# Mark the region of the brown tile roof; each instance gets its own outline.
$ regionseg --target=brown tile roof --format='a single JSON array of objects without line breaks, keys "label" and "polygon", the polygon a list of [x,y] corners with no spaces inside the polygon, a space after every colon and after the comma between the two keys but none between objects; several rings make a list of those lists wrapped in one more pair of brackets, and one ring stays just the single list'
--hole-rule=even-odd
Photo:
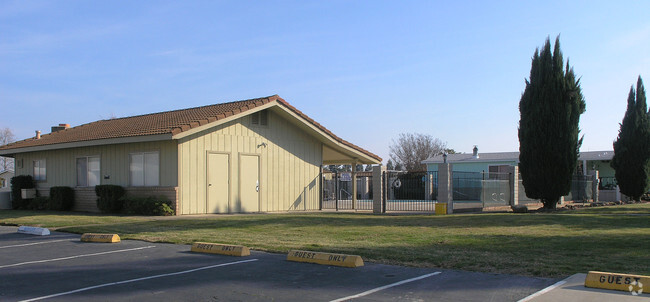
[{"label": "brown tile roof", "polygon": [[106,139],[121,138],[165,134],[175,135],[199,126],[242,113],[253,108],[275,101],[308,121],[329,135],[335,140],[380,161],[380,157],[340,138],[281,98],[277,95],[266,97],[191,108],[129,117],[104,120],[97,121],[52,133],[42,135],[40,139],[31,138],[16,142],[0,147],[0,150],[7,150],[30,147]]}]

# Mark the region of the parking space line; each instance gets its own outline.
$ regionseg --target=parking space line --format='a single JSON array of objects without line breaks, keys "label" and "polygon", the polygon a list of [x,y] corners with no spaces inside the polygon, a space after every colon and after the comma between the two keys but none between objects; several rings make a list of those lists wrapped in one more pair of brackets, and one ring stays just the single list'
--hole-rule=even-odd
[{"label": "parking space line", "polygon": [[6,246],[1,246],[0,249],[16,247],[20,247],[27,246],[43,244],[49,243],[66,241],[70,241],[72,238],[70,239],[52,240],[39,242],[33,243],[21,244]]},{"label": "parking space line", "polygon": [[532,299],[542,295],[566,283],[568,278],[561,281],[559,281],[552,285],[545,288],[526,297],[522,299],[517,301],[518,302],[524,302],[532,300]]},{"label": "parking space line", "polygon": [[44,296],[20,301],[23,302],[28,302],[41,300],[56,297],[67,295],[99,288],[129,283],[153,279],[170,276],[185,274],[208,269],[250,262],[256,261],[259,259],[251,259],[247,260],[225,263],[192,269],[184,271],[177,272],[157,275],[115,282],[97,285],[78,289],[70,291]]},{"label": "parking space line", "polygon": [[331,302],[338,302],[345,301],[362,297],[379,291],[393,287],[427,278],[436,275],[440,274],[442,272],[436,272],[432,273],[413,278],[401,281],[380,287],[370,290],[363,292],[359,294],[345,297],[330,301]]},{"label": "parking space line", "polygon": [[78,258],[94,256],[107,254],[125,252],[145,249],[152,248],[156,246],[147,246],[143,247],[135,248],[119,250],[103,252],[88,254],[79,255],[59,258],[42,260],[32,261],[13,264],[5,265],[0,266],[0,269],[5,268],[18,266],[30,264],[42,263],[49,262],[66,260]]}]

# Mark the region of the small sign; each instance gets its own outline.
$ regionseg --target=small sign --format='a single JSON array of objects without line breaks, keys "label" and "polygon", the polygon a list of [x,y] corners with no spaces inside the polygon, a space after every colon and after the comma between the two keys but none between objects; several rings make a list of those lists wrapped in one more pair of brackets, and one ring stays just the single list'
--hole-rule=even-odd
[{"label": "small sign", "polygon": [[347,181],[352,181],[351,173],[347,172],[344,172],[340,174],[340,181],[344,181],[349,182]]}]

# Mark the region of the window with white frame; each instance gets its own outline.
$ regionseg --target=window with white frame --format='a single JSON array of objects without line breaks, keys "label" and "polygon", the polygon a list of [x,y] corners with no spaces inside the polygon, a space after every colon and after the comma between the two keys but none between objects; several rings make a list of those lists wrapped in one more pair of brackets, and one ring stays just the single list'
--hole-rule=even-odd
[{"label": "window with white frame", "polygon": [[38,160],[34,160],[33,163],[33,177],[35,181],[45,181],[46,179],[46,163],[45,159],[40,159]]},{"label": "window with white frame", "polygon": [[76,166],[77,172],[77,186],[82,187],[89,187],[93,186],[100,185],[100,156],[94,156],[92,157],[85,157],[77,158]]},{"label": "window with white frame", "polygon": [[160,168],[159,159],[159,152],[142,152],[138,153],[130,153],[130,186],[159,186],[159,172]]}]

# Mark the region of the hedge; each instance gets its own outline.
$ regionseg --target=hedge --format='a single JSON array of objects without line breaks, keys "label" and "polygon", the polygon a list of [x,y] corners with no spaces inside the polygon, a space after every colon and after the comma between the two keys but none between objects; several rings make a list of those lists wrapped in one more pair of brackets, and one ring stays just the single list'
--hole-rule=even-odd
[{"label": "hedge", "polygon": [[123,210],[125,214],[139,215],[162,216],[171,216],[175,214],[172,208],[172,203],[169,201],[162,198],[150,197],[129,197],[124,199],[124,206]]},{"label": "hedge", "polygon": [[11,183],[12,205],[13,209],[25,209],[29,204],[29,200],[23,200],[21,192],[22,189],[28,189],[35,188],[35,183],[31,175],[19,175],[11,178]]},{"label": "hedge", "polygon": [[68,211],[72,209],[74,205],[74,190],[70,187],[61,186],[57,187],[50,187],[49,204],[48,209],[52,210],[63,211]]},{"label": "hedge", "polygon": [[96,195],[98,196],[97,202],[97,206],[102,213],[119,213],[122,209],[124,200],[122,198],[125,194],[125,190],[123,187],[115,185],[96,185],[95,188]]}]

